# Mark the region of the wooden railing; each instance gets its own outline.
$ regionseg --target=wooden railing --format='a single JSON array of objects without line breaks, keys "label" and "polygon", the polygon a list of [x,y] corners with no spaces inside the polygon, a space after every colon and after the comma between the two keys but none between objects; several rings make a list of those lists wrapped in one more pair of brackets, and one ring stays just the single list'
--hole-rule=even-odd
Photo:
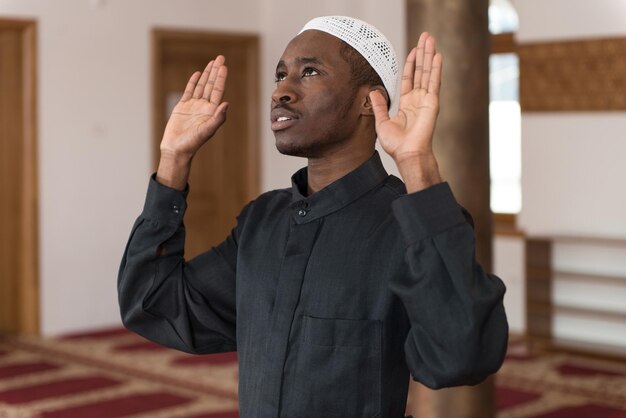
[{"label": "wooden railing", "polygon": [[[526,302],[527,336],[533,340],[549,347],[604,356],[626,358],[626,347],[609,345],[591,341],[578,341],[556,337],[553,328],[555,315],[570,315],[600,322],[626,324],[626,300],[624,300],[624,309],[607,309],[595,307],[572,306],[562,303],[556,304],[553,292],[555,276],[561,281],[608,286],[620,291],[626,287],[626,276],[598,273],[591,273],[554,268],[554,248],[559,245],[579,245],[600,248],[626,250],[626,240],[607,238],[568,236],[526,237]],[[617,261],[626,263],[626,259]]]}]

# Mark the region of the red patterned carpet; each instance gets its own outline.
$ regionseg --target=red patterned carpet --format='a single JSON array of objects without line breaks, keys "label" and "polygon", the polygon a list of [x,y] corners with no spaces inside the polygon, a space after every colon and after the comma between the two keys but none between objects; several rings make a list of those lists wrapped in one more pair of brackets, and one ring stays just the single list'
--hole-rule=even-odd
[{"label": "red patterned carpet", "polygon": [[200,356],[194,356],[158,346],[124,330],[116,329],[108,331],[47,340],[31,338],[0,338],[0,418],[108,418],[121,417],[144,418],[237,418],[237,361],[235,353]]},{"label": "red patterned carpet", "polygon": [[[142,418],[237,418],[237,366],[235,353],[195,356],[160,347],[124,330],[115,329],[101,332],[54,339],[16,338],[8,337],[0,338],[0,418],[114,418],[119,417]],[[530,355],[521,342],[511,346],[507,360],[496,378],[498,418],[626,418],[626,364],[601,361],[561,354]]]},{"label": "red patterned carpet", "polygon": [[547,353],[539,354],[531,354],[523,342],[510,344],[506,362],[496,376],[496,397],[498,418],[626,418],[626,362],[611,362],[564,354]]}]

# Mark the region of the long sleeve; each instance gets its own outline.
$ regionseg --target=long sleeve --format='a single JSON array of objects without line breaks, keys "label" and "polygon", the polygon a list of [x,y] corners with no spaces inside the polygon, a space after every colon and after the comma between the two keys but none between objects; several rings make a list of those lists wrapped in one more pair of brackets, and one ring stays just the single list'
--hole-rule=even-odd
[{"label": "long sleeve", "polygon": [[489,375],[497,371],[502,364],[508,339],[508,326],[503,305],[504,283],[494,275],[486,274],[475,259],[475,238],[470,216],[458,205],[446,182],[419,192],[403,196],[395,200],[392,205],[395,216],[400,225],[406,244],[405,258],[409,273],[404,277],[394,278],[390,285],[391,289],[403,301],[411,327],[404,346],[407,365],[414,379],[432,388],[477,384]]},{"label": "long sleeve", "polygon": [[150,181],[143,211],[134,224],[120,267],[118,278],[118,297],[123,324],[129,329],[159,344],[190,353],[206,353],[232,351],[236,349],[235,275],[237,254],[237,227],[222,243],[186,263],[184,256],[185,231],[183,224],[187,191],[180,192],[159,184],[153,176]]}]

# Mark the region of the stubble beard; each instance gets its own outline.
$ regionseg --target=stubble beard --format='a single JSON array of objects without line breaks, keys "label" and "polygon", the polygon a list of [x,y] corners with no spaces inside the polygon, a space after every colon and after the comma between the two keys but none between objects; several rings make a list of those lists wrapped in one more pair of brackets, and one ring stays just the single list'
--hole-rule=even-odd
[{"label": "stubble beard", "polygon": [[[302,137],[298,138],[290,138],[285,141],[281,141],[276,137],[276,148],[281,154],[290,156],[306,158],[319,158],[324,155],[326,151],[341,140],[337,135],[327,131],[323,132],[308,133],[307,138]],[[311,138],[313,134],[316,138]]]},{"label": "stubble beard", "polygon": [[[280,141],[278,138],[281,132],[274,133],[276,141],[276,147],[279,152],[284,155],[306,158],[320,158],[324,156],[328,150],[334,148],[336,145],[341,143],[350,136],[339,132],[335,132],[324,126],[317,132],[306,133],[307,137],[291,138],[286,141]],[[348,116],[356,98],[358,87],[354,85],[347,101],[346,99],[337,110],[338,114],[337,120],[343,120]]]}]

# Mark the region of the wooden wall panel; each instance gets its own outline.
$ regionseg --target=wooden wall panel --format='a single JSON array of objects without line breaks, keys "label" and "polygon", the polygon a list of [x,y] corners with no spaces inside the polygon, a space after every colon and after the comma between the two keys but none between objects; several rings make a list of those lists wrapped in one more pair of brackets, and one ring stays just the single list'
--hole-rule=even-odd
[{"label": "wooden wall panel", "polygon": [[21,186],[18,177],[22,170],[23,154],[23,147],[20,139],[23,135],[23,99],[21,94],[22,76],[22,49],[21,45],[22,35],[19,29],[8,28],[0,30],[0,101],[0,189],[2,196],[0,202],[0,277],[2,281],[0,289],[0,331],[15,332],[19,329],[19,291],[17,278],[20,274],[19,267],[21,237],[19,219],[22,212]]},{"label": "wooden wall panel", "polygon": [[258,168],[259,164],[258,140],[258,54],[259,44],[257,36],[158,29],[153,32],[153,83],[154,157],[157,164],[160,154],[159,145],[171,110],[182,94],[189,77],[194,71],[203,69],[209,60],[222,53],[227,59],[228,77],[224,99],[229,105],[228,121],[195,155],[189,181],[190,191],[187,201],[188,205],[184,220],[186,228],[185,257],[189,259],[220,243],[235,225],[237,215],[245,204],[258,196],[259,190]]},{"label": "wooden wall panel", "polygon": [[0,248],[0,333],[38,334],[39,328],[39,307],[37,227],[36,112],[36,43],[35,22],[29,21],[0,19]]},{"label": "wooden wall panel", "polygon": [[615,111],[626,110],[626,38],[605,39],[527,44],[517,45],[520,59],[520,100],[522,111]]},{"label": "wooden wall panel", "polygon": [[543,341],[550,341],[552,337],[552,270],[551,266],[552,252],[552,246],[551,241],[542,239],[527,239],[526,244],[526,282],[527,336],[536,339]]}]

